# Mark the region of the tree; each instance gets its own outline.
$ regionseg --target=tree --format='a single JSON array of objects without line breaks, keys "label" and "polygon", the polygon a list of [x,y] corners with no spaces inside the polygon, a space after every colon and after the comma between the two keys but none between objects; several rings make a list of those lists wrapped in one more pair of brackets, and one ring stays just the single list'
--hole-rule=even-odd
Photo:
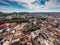
[{"label": "tree", "polygon": [[38,27],[33,23],[31,23],[32,28],[29,30],[34,31],[39,29],[39,27]]}]

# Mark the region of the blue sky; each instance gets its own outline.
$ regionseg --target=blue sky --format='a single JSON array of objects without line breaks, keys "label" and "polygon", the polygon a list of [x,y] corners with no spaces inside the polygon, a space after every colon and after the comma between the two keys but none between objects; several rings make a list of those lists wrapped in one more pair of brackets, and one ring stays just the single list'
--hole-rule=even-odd
[{"label": "blue sky", "polygon": [[0,0],[0,11],[9,13],[10,12],[60,12],[60,0]]}]

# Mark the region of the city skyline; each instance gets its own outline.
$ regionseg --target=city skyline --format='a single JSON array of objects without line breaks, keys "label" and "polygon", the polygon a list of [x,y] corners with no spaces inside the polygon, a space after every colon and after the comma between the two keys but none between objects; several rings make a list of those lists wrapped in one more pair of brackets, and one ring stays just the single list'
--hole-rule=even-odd
[{"label": "city skyline", "polygon": [[10,12],[60,12],[60,0],[0,0],[0,11],[9,13]]}]

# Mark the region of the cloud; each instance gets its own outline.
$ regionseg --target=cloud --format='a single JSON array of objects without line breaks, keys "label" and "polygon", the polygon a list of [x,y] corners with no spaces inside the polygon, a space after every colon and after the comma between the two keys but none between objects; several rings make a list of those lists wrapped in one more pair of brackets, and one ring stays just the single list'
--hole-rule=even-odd
[{"label": "cloud", "polygon": [[33,2],[38,1],[40,0],[9,0],[11,1],[15,1],[19,3],[17,4],[19,4],[30,9],[39,9],[40,7],[40,5],[38,3],[32,4]]},{"label": "cloud", "polygon": [[36,1],[34,0],[9,0],[11,1],[15,1],[21,3],[19,2],[26,3],[30,3]]},{"label": "cloud", "polygon": [[0,6],[0,11],[8,13],[13,12],[19,12],[21,10],[19,9],[8,6]]},{"label": "cloud", "polygon": [[1,3],[6,4],[7,5],[11,5],[9,3],[2,0],[0,2]]},{"label": "cloud", "polygon": [[[42,3],[42,0],[10,0],[10,1],[15,1],[15,2],[18,2],[18,4],[19,4],[27,8],[29,8],[29,9],[48,9],[49,8],[59,7],[60,5],[58,5],[57,0],[49,0],[48,2],[47,0],[43,0],[43,1],[45,1],[44,3]],[[40,5],[42,3],[43,4],[45,3],[45,5]],[[35,2],[34,4],[31,3]],[[41,3],[39,4],[39,3]],[[37,2],[37,3],[36,3]]]},{"label": "cloud", "polygon": [[39,9],[40,7],[40,5],[38,4],[34,4],[28,3],[30,4],[21,4],[24,6],[30,9]]},{"label": "cloud", "polygon": [[51,8],[60,7],[60,3],[59,6],[57,0],[48,0],[50,1],[46,2],[44,7],[47,8]]},{"label": "cloud", "polygon": [[[8,0],[9,1],[9,3],[7,1],[3,1],[3,0],[0,1],[1,2],[3,3],[9,5],[8,7],[2,7],[1,5],[0,9],[2,9],[2,10],[10,10],[11,9],[12,11],[18,11],[19,9],[20,11],[25,11],[26,10],[27,11],[28,10],[28,11],[32,11],[33,13],[35,10],[36,12],[40,11],[40,12],[48,11],[49,12],[49,11],[56,11],[57,9],[55,8],[60,7],[60,1],[59,0],[49,0],[49,1],[45,0],[42,1],[42,0]],[[55,10],[51,10],[51,8]],[[43,1],[45,1],[44,3]],[[24,7],[24,8],[21,7]],[[25,9],[25,10],[22,9]],[[10,6],[10,5],[12,5]],[[15,9],[15,8],[17,8]],[[42,3],[42,4],[41,4]],[[60,9],[60,8],[59,9]],[[12,10],[13,9],[13,10]]]}]

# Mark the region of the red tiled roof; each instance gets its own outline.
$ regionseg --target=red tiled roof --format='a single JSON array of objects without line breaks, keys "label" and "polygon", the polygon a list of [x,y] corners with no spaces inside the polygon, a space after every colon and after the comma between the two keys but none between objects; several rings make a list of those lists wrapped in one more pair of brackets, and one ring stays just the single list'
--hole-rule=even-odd
[{"label": "red tiled roof", "polygon": [[9,23],[2,23],[4,24],[0,24],[0,28],[3,28],[5,26],[9,26],[11,24]]}]

